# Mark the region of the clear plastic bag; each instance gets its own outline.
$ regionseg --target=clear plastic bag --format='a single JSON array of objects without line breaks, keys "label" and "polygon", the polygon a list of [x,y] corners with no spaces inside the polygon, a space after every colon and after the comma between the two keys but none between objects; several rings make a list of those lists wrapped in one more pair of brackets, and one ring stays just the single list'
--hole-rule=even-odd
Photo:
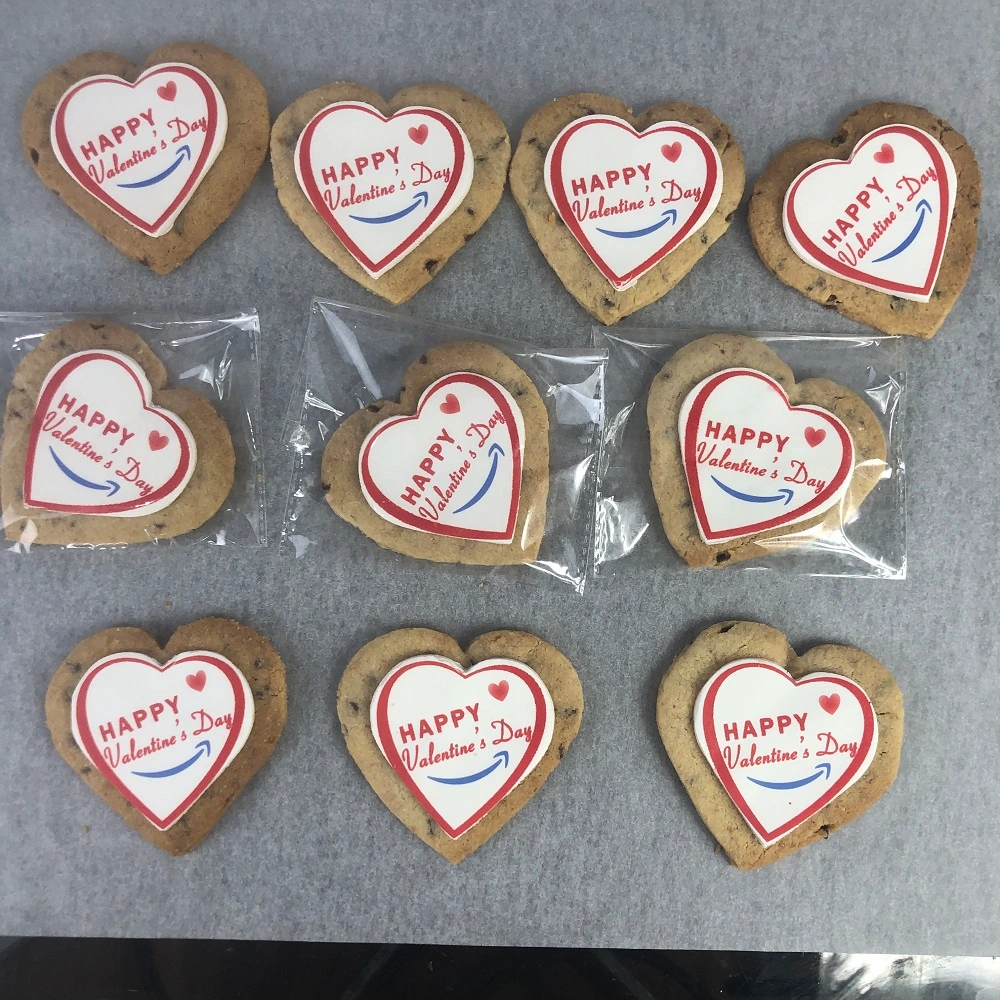
[{"label": "clear plastic bag", "polygon": [[[320,471],[327,442],[345,416],[381,400],[397,400],[404,373],[427,349],[454,341],[476,341],[499,349],[531,379],[547,410],[549,429],[549,483],[544,532],[536,560],[526,564],[583,592],[592,548],[598,451],[603,427],[606,349],[546,349],[397,315],[314,299],[302,358],[300,382],[292,397],[283,439],[294,458],[281,542],[300,557],[316,548],[336,550],[338,557],[358,565],[375,558],[408,560],[403,556],[380,548],[360,531],[337,516],[324,498]],[[482,575],[488,567],[453,565],[454,571]]]},{"label": "clear plastic bag", "polygon": [[[154,316],[138,314],[0,313],[0,390],[6,399],[16,371],[47,333],[76,320],[92,324],[115,323],[136,333],[167,368],[167,389],[185,388],[205,397],[228,428],[236,458],[232,486],[222,504],[208,520],[189,531],[169,537],[149,537],[140,544],[196,544],[256,546],[266,545],[263,466],[259,436],[261,427],[259,352],[259,323],[256,310],[206,317]],[[3,513],[3,527],[8,530],[7,549],[17,552],[29,552],[38,536],[38,521],[67,515],[32,509],[29,518],[9,507]],[[86,548],[117,548],[137,542],[96,543],[76,541],[43,547]],[[5,449],[15,443],[5,436]]]},{"label": "clear plastic bag", "polygon": [[[878,419],[885,437],[887,457],[881,478],[859,508],[835,531],[795,544],[773,539],[774,553],[733,565],[805,575],[904,579],[906,574],[905,531],[905,469],[903,456],[906,338],[880,338],[787,334],[751,334],[769,347],[792,369],[796,382],[819,376],[846,386],[863,399]],[[714,333],[738,333],[708,329],[633,329],[614,331],[595,326],[591,342],[608,348],[607,409],[599,482],[595,534],[595,575],[608,575],[621,560],[653,566],[668,564],[682,569],[685,565],[666,539],[650,481],[650,449],[645,403],[653,378],[676,351],[695,340]],[[792,539],[797,528],[790,524],[784,537]]]}]

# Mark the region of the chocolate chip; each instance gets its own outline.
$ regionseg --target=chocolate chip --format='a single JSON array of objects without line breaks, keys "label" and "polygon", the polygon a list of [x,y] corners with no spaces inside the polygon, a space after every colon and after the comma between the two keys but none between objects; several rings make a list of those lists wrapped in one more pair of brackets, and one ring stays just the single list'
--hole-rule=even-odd
[{"label": "chocolate chip", "polygon": [[33,147],[30,151],[30,157],[33,164],[37,164],[39,160],[39,152],[35,149]]},{"label": "chocolate chip", "polygon": [[715,559],[716,565],[721,564],[727,561],[731,558],[731,554],[727,552],[721,552],[716,555]]},{"label": "chocolate chip", "polygon": [[424,269],[430,273],[434,272],[440,263],[439,259],[428,259],[424,265]]}]

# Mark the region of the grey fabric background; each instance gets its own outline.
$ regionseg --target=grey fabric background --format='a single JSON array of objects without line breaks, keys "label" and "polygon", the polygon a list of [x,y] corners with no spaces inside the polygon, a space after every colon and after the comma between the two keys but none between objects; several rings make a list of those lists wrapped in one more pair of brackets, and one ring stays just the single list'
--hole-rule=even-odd
[{"label": "grey fabric background", "polygon": [[[1000,696],[996,609],[998,519],[996,322],[1000,137],[996,116],[1000,19],[993,1],[704,2],[471,4],[362,2],[42,2],[17,0],[2,10],[0,109],[0,306],[5,309],[171,309],[210,312],[253,304],[262,315],[272,535],[277,531],[287,466],[278,438],[313,294],[376,305],[315,252],[280,210],[267,165],[231,218],[185,267],[162,279],[125,260],[42,187],[21,157],[21,106],[41,73],[85,49],[117,49],[139,59],[158,44],[183,38],[206,39],[238,54],[265,81],[274,115],[301,93],[334,79],[358,79],[387,93],[426,79],[444,79],[475,92],[497,108],[515,137],[530,111],[549,98],[585,88],[620,95],[637,106],[674,97],[702,102],[731,125],[745,150],[750,183],[780,147],[805,134],[829,135],[849,110],[876,98],[931,106],[970,138],[982,166],[985,192],[978,257],[965,292],[936,340],[912,345],[908,446],[910,579],[901,584],[740,573],[622,570],[579,597],[530,573],[472,579],[351,544],[351,561],[328,556],[295,562],[274,550],[162,548],[100,553],[0,554],[0,742],[0,934],[96,934],[994,954],[1000,946],[996,705]],[[800,649],[823,640],[858,644],[893,668],[906,697],[907,720],[901,776],[883,801],[834,837],[757,874],[738,873],[716,851],[667,762],[651,716],[655,687],[671,656],[703,626],[727,616],[760,619],[783,629]],[[368,638],[408,623],[439,627],[466,641],[485,629],[511,626],[538,633],[564,650],[579,668],[588,701],[581,736],[539,796],[479,853],[454,869],[410,835],[379,803],[345,752],[335,721],[334,690],[345,660]],[[43,691],[54,668],[80,637],[111,624],[139,624],[165,638],[177,624],[209,612],[255,624],[273,640],[288,664],[290,722],[275,755],[205,844],[187,859],[170,859],[142,842],[69,771],[50,746],[42,716]],[[540,257],[509,195],[482,231],[403,312],[545,343],[585,344],[589,323]],[[788,331],[857,330],[772,280],[751,250],[742,209],[728,234],[675,292],[631,319],[635,325],[707,324]]]}]

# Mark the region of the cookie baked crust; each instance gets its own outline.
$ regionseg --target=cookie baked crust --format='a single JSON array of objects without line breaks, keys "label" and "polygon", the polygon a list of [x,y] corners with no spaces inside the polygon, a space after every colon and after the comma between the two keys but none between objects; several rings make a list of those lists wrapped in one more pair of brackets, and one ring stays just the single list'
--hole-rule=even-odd
[{"label": "cookie baked crust", "polygon": [[[231,54],[202,42],[177,42],[153,50],[141,66],[115,52],[93,52],[82,54],[46,74],[33,89],[22,116],[22,139],[25,155],[42,182],[123,254],[160,274],[168,274],[186,260],[230,215],[256,175],[267,153],[270,120],[264,87],[250,69]],[[168,232],[153,238],[125,221],[87,191],[61,166],[50,143],[51,119],[62,96],[77,82],[92,75],[111,74],[132,82],[147,68],[165,62],[184,62],[203,71],[214,81],[224,100],[229,124],[224,146]]]},{"label": "cookie baked crust", "polygon": [[[438,273],[447,260],[474,236],[495,209],[503,193],[511,153],[510,140],[502,120],[490,105],[458,87],[441,83],[428,83],[407,87],[386,101],[378,92],[355,82],[335,82],[311,91],[296,100],[277,117],[271,133],[271,156],[276,192],[283,209],[315,248],[350,278],[396,306],[409,299]],[[445,112],[457,121],[468,139],[474,159],[473,180],[468,194],[451,215],[423,241],[378,278],[373,278],[355,259],[313,207],[298,183],[293,155],[300,135],[312,118],[327,105],[342,101],[366,102],[386,116],[410,106],[428,106]]]},{"label": "cookie baked crust", "polygon": [[[6,404],[0,455],[0,503],[7,540],[29,540],[31,544],[84,545],[108,545],[145,542],[185,534],[204,524],[222,507],[234,484],[235,454],[228,426],[208,400],[190,389],[167,387],[168,375],[160,359],[134,331],[111,322],[79,320],[66,324],[48,332],[18,366]],[[143,369],[152,388],[151,402],[176,414],[188,427],[196,443],[197,455],[194,471],[185,489],[167,507],[152,513],[133,517],[58,513],[23,506],[23,484],[30,429],[42,385],[52,367],[74,353],[92,349],[114,350],[134,359]]]},{"label": "cookie baked crust", "polygon": [[[771,349],[752,337],[715,333],[689,344],[677,351],[654,378],[647,398],[647,418],[650,437],[650,478],[665,533],[672,547],[691,568],[726,566],[755,557],[779,553],[823,537],[849,522],[883,475],[887,458],[885,437],[877,417],[861,398],[845,387],[827,379],[811,378],[796,384],[793,371]],[[855,447],[855,464],[850,484],[843,498],[827,511],[797,523],[716,544],[707,544],[699,533],[683,464],[678,423],[681,406],[692,389],[710,375],[726,369],[744,367],[768,374],[781,384],[792,405],[807,404],[821,407],[837,416],[848,428]]]},{"label": "cookie baked crust", "polygon": [[[270,757],[285,724],[288,710],[284,664],[273,646],[254,629],[231,620],[208,617],[181,626],[163,647],[143,629],[128,627],[110,628],[80,641],[58,668],[48,687],[45,702],[46,720],[55,748],[74,771],[138,833],[155,846],[175,856],[190,852],[207,836],[250,779]],[[146,655],[162,663],[190,649],[210,651],[228,658],[246,678],[254,699],[254,724],[244,747],[205,792],[167,831],[158,830],[95,768],[74,740],[71,724],[71,704],[74,691],[86,670],[101,658],[115,653],[132,652]]]},{"label": "cookie baked crust", "polygon": [[[548,412],[543,401],[530,377],[502,352],[491,346],[471,341],[459,341],[431,348],[418,357],[405,373],[398,402],[385,400],[372,403],[344,419],[325,447],[321,470],[322,487],[326,500],[336,514],[383,547],[409,556],[438,562],[480,565],[520,564],[536,560],[544,533],[549,480]],[[521,410],[525,432],[520,498],[513,540],[505,544],[445,537],[394,524],[372,509],[362,491],[358,473],[358,458],[363,441],[375,426],[393,416],[414,414],[422,392],[443,375],[466,370],[490,378],[506,388]]]},{"label": "cookie baked crust", "polygon": [[[744,621],[728,621],[707,628],[675,658],[660,682],[656,705],[656,721],[667,754],[702,820],[736,867],[745,870],[759,869],[822,839],[863,813],[887,791],[897,776],[901,751],[904,715],[902,693],[889,671],[870,655],[852,647],[831,644],[817,646],[798,657],[782,632],[763,624]],[[825,672],[850,678],[865,690],[879,720],[876,756],[862,776],[842,794],[780,840],[764,848],[721,784],[698,746],[693,725],[694,708],[699,692],[718,669],[735,660],[755,657],[770,660],[784,667],[796,679],[808,673]]]},{"label": "cookie baked crust", "polygon": [[[775,277],[819,304],[890,335],[910,335],[930,339],[940,328],[966,283],[976,249],[979,212],[982,192],[979,166],[968,141],[945,121],[926,109],[900,103],[882,102],[864,106],[843,120],[830,143],[816,137],[795,142],[773,158],[755,184],[747,213],[751,238],[761,260]],[[954,211],[938,277],[929,303],[922,303],[870,289],[815,268],[798,257],[785,237],[782,221],[784,196],[795,177],[810,165],[824,159],[848,159],[858,141],[873,130],[889,124],[910,124],[928,133],[940,142],[953,160],[957,181]]]},{"label": "cookie baked crust", "polygon": [[[501,828],[540,790],[546,779],[562,759],[579,730],[583,712],[583,694],[578,675],[569,660],[553,646],[535,636],[517,631],[495,631],[478,636],[465,651],[452,637],[429,629],[409,628],[392,632],[368,642],[348,663],[338,688],[337,708],[343,734],[352,757],[380,799],[410,831],[452,863],[458,863],[481,846]],[[493,658],[512,659],[525,664],[538,674],[551,696],[554,709],[554,728],[550,745],[528,776],[468,831],[457,838],[451,838],[433,821],[389,764],[375,742],[370,723],[370,703],[380,682],[393,667],[409,657],[431,653],[452,659],[467,670],[479,662]]]},{"label": "cookie baked crust", "polygon": [[[601,94],[577,93],[551,101],[533,114],[524,125],[510,168],[510,189],[540,250],[569,292],[592,317],[609,326],[667,294],[695,265],[728,228],[744,191],[745,173],[742,151],[731,129],[707,109],[684,102],[671,102],[654,105],[637,114],[622,100]],[[639,133],[664,120],[684,122],[701,130],[715,146],[722,162],[723,189],[717,207],[702,226],[629,288],[617,291],[594,264],[558,214],[547,193],[544,178],[544,164],[548,150],[562,129],[578,118],[595,114],[613,115],[631,124]]]}]

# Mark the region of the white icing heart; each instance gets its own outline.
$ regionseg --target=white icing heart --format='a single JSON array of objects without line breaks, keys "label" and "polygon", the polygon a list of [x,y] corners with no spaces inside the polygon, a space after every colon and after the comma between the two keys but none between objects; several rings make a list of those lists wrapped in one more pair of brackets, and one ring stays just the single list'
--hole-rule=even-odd
[{"label": "white icing heart", "polygon": [[177,498],[191,479],[197,458],[195,440],[185,423],[173,412],[150,404],[152,390],[141,366],[123,353],[95,348],[67,356],[50,370],[41,388],[31,424],[24,476],[24,506],[57,512],[138,517],[164,509]]},{"label": "white icing heart", "polygon": [[872,289],[923,303],[930,299],[940,269],[954,208],[957,182],[951,157],[935,138],[912,125],[895,124],[882,127],[861,138],[848,160],[822,160],[800,173],[789,187],[784,200],[783,221],[785,235],[796,254],[813,267]]},{"label": "white icing heart", "polygon": [[845,791],[863,775],[875,757],[878,730],[876,714],[865,691],[853,681],[837,674],[813,673],[796,680],[782,667],[767,660],[741,659],[720,667],[700,692],[693,712],[696,740],[724,788],[758,839],[766,846],[781,839]]},{"label": "white icing heart", "polygon": [[455,211],[471,188],[474,167],[472,150],[462,129],[451,116],[433,107],[407,107],[387,118],[370,105],[361,102],[343,101],[326,106],[310,120],[300,135],[295,150],[296,174],[301,188],[317,212],[351,254],[372,277],[379,277],[414,249]]},{"label": "white icing heart", "polygon": [[430,385],[420,397],[415,415],[392,417],[379,423],[366,437],[359,452],[359,478],[365,498],[377,513],[394,524],[433,534],[501,543],[513,540],[519,506],[524,443],[524,420],[514,399],[502,385],[477,373],[457,372],[443,376]]},{"label": "white icing heart", "polygon": [[712,544],[760,533],[815,517],[838,503],[848,488],[854,468],[854,448],[850,433],[841,420],[828,411],[812,405],[790,405],[783,387],[769,375],[749,369],[735,368],[717,372],[697,384],[684,400],[679,413],[679,431],[683,463],[697,525],[704,542]]},{"label": "white icing heart", "polygon": [[162,665],[144,654],[129,652],[111,654],[94,663],[82,677],[73,694],[71,710],[73,736],[79,747],[106,779],[159,830],[167,830],[183,816],[234,759],[246,743],[254,722],[254,701],[244,675],[225,657],[209,651],[183,652]]},{"label": "white icing heart", "polygon": [[430,817],[451,837],[455,839],[475,825],[532,771],[549,747],[554,725],[552,698],[538,675],[523,663],[499,658],[482,661],[467,671],[450,659],[429,653],[402,661],[383,678],[371,701],[371,730],[384,756]]},{"label": "white icing heart", "polygon": [[226,107],[219,89],[203,71],[184,63],[164,63],[145,70],[133,84],[113,75],[90,76],[74,84],[61,98],[51,121],[51,143],[58,161],[81,186],[119,216],[148,235],[156,237],[168,232],[224,146],[228,124]]},{"label": "white icing heart", "polygon": [[628,288],[685,240],[691,237],[710,217],[721,197],[723,182],[721,159],[713,143],[698,129],[681,122],[659,122],[639,134],[626,121],[610,115],[590,115],[572,121],[558,135],[548,150],[544,168],[545,188],[560,217],[607,280],[618,290]]}]

